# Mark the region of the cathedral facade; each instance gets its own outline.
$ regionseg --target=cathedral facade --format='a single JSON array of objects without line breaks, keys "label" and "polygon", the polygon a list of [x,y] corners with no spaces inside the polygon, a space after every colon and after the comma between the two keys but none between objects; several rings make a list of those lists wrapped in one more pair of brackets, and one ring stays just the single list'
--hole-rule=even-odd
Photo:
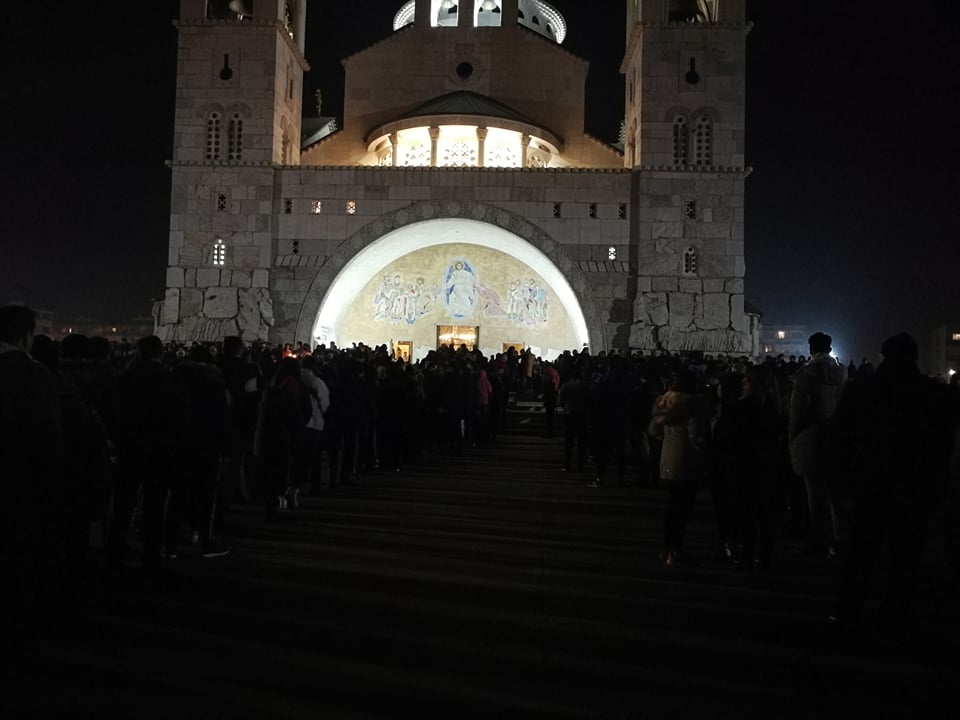
[{"label": "cathedral facade", "polygon": [[759,353],[757,319],[744,311],[744,149],[746,0],[624,0],[627,34],[622,68],[626,97],[623,142],[614,147],[584,133],[586,62],[562,48],[567,26],[560,9],[538,0],[399,0],[391,35],[345,59],[345,91],[342,127],[305,123],[302,108],[307,0],[181,0],[169,256],[165,297],[156,310],[157,334],[168,340],[216,340],[236,334],[248,341],[389,344],[398,354],[417,359],[442,343],[468,343],[489,355],[511,346],[529,347],[546,358],[571,348]]}]

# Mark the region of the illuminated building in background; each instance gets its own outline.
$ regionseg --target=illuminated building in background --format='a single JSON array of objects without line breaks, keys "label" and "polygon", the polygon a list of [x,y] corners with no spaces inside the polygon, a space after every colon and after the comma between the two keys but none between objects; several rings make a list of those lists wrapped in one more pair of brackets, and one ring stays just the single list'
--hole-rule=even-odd
[{"label": "illuminated building in background", "polygon": [[281,343],[394,344],[416,360],[445,340],[475,343],[487,356],[509,346],[529,347],[546,358],[570,348],[761,353],[757,315],[744,312],[745,54],[745,0],[636,0],[618,5],[626,15],[623,131],[618,146],[590,137],[584,130],[587,63],[563,48],[568,23],[553,3],[536,0],[399,0],[392,24],[384,17],[385,38],[344,59],[345,91],[343,121],[302,119],[302,98],[307,46],[324,38],[305,38],[306,0],[180,1],[179,54],[167,290],[157,312],[157,334],[171,340],[215,340],[229,334]]}]

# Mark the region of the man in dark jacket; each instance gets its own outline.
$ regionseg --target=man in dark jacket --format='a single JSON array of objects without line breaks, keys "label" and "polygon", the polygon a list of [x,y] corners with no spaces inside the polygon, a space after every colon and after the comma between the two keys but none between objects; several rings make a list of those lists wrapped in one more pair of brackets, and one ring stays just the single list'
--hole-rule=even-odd
[{"label": "man in dark jacket", "polygon": [[161,547],[163,536],[164,503],[172,479],[184,457],[189,407],[189,397],[183,381],[161,363],[163,344],[155,335],[140,339],[137,344],[138,356],[133,365],[118,378],[118,400],[120,421],[117,439],[121,477],[111,523],[108,552],[109,569],[114,573],[121,571],[131,515],[139,486],[143,490],[142,509],[143,563],[147,575],[156,575],[161,569]]},{"label": "man in dark jacket", "polygon": [[53,585],[62,563],[62,520],[63,480],[61,468],[61,436],[56,381],[52,373],[33,359],[27,351],[33,339],[36,314],[28,308],[20,306],[0,307],[0,470],[3,481],[3,500],[0,504],[0,558],[4,571],[0,600],[9,609],[0,615],[0,643],[17,642],[26,635],[24,623],[27,606],[37,606],[37,600],[50,598],[43,588]]},{"label": "man in dark jacket", "polygon": [[918,345],[908,334],[902,333],[885,341],[881,349],[884,359],[872,377],[857,379],[845,392],[836,413],[837,426],[843,434],[838,436],[836,457],[849,457],[850,494],[854,503],[855,519],[850,547],[845,563],[836,621],[857,623],[863,610],[869,578],[883,541],[889,544],[890,568],[884,607],[885,630],[895,638],[902,634],[930,518],[935,508],[942,502],[949,473],[955,421],[949,391],[940,382],[922,375],[917,365]]}]

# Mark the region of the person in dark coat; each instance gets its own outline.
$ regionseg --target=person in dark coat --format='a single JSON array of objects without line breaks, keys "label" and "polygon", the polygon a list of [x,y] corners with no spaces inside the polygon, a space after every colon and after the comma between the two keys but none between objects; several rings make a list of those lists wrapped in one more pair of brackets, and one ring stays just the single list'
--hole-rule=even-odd
[{"label": "person in dark coat", "polygon": [[201,556],[214,557],[227,554],[227,550],[214,539],[213,519],[222,459],[230,456],[231,449],[230,420],[225,382],[222,373],[213,363],[213,357],[207,348],[197,344],[190,352],[189,360],[179,363],[174,370],[183,380],[190,398],[190,410],[187,421],[188,435],[182,472],[177,474],[178,482],[174,483],[168,506],[165,545],[168,556],[176,555],[182,519],[186,516],[200,546]]},{"label": "person in dark coat", "polygon": [[0,464],[4,496],[0,508],[0,561],[4,567],[0,595],[6,609],[0,616],[0,647],[20,644],[27,635],[28,609],[35,608],[40,600],[51,597],[50,580],[61,566],[62,554],[56,527],[60,520],[63,501],[63,484],[61,466],[61,431],[56,379],[51,372],[33,359],[26,349],[31,346],[37,314],[23,306],[0,307]]},{"label": "person in dark coat", "polygon": [[837,460],[848,457],[849,494],[854,506],[854,522],[849,550],[845,560],[835,620],[852,626],[861,621],[870,577],[882,545],[889,545],[889,570],[882,615],[884,632],[894,639],[902,638],[932,512],[942,503],[949,474],[956,422],[948,389],[936,380],[922,375],[918,367],[918,348],[913,338],[903,332],[886,340],[881,349],[884,359],[872,376],[859,376],[843,395],[836,412],[840,434],[832,454]]},{"label": "person in dark coat", "polygon": [[286,494],[292,479],[292,463],[308,418],[301,411],[301,393],[305,392],[300,381],[300,367],[297,358],[287,357],[281,360],[262,398],[260,416],[256,432],[255,454],[264,460],[265,470],[264,485],[264,500],[267,519],[272,519],[278,509],[287,509]]},{"label": "person in dark coat", "polygon": [[143,566],[148,576],[155,576],[162,570],[161,557],[164,523],[164,506],[173,478],[179,470],[186,446],[189,408],[189,396],[183,380],[162,364],[163,344],[157,336],[147,336],[137,342],[138,356],[129,369],[118,377],[119,426],[116,439],[120,470],[122,477],[117,490],[114,513],[111,520],[108,554],[109,569],[115,574],[121,570],[127,543],[127,535],[138,489],[142,489],[142,508]]},{"label": "person in dark coat", "polygon": [[764,573],[772,570],[775,541],[775,511],[778,488],[776,470],[779,433],[779,416],[770,386],[767,382],[762,367],[752,367],[747,369],[744,379],[742,395],[736,406],[734,442],[737,512],[741,551],[739,563],[744,570]]}]

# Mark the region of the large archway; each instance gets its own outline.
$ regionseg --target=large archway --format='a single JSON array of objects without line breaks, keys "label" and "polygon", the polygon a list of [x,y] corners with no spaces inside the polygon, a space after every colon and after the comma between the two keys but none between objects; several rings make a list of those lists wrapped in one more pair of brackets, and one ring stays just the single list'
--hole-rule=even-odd
[{"label": "large archway", "polygon": [[310,337],[316,342],[376,344],[405,341],[413,343],[413,357],[421,357],[438,343],[439,328],[451,325],[479,328],[479,348],[486,354],[501,350],[504,345],[520,343],[546,357],[570,348],[606,349],[593,292],[584,276],[557,243],[521,217],[478,203],[422,203],[379,218],[345,242],[319,271],[303,305],[298,323],[298,337]]}]

